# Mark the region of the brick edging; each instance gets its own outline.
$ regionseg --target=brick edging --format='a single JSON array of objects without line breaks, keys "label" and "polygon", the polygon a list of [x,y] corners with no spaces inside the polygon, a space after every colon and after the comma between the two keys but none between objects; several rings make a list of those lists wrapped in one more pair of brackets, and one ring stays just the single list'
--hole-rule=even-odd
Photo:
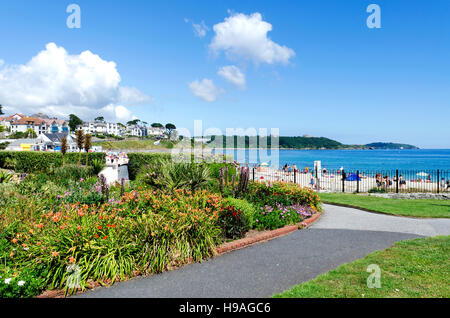
[{"label": "brick edging", "polygon": [[321,215],[321,212],[315,214],[311,217],[295,225],[291,225],[278,229],[262,233],[254,237],[250,238],[245,238],[230,242],[222,245],[216,248],[216,255],[220,255],[225,253],[239,249],[264,241],[280,237],[288,234],[297,230],[301,227],[302,228],[307,228],[317,221]]}]

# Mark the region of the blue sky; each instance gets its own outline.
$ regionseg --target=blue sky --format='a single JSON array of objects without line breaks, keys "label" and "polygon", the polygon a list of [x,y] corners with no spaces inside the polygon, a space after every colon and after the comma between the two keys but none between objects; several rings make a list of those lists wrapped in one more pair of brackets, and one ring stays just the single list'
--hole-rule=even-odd
[{"label": "blue sky", "polygon": [[[280,128],[280,135],[303,135],[324,136],[346,143],[356,144],[383,141],[410,143],[426,148],[450,148],[450,1],[232,1],[44,1],[0,0],[0,100],[6,111],[27,110],[61,111],[86,106],[79,112],[85,120],[106,110],[113,111],[118,104],[126,106],[127,114],[149,122],[172,122],[178,126],[192,129],[194,120],[202,119],[204,128],[215,127],[224,130],[228,127]],[[73,56],[88,50],[104,61],[113,61],[121,80],[108,86],[95,77],[95,88],[104,92],[86,93],[91,99],[86,105],[74,104],[71,100],[76,92],[56,97],[51,91],[55,86],[54,82],[40,79],[46,74],[42,68],[24,82],[29,86],[12,85],[13,80],[20,80],[26,73],[17,66],[24,65],[46,48],[47,43],[54,43]],[[240,14],[245,19],[256,13],[273,27],[265,39],[282,48],[278,53],[295,52],[276,61],[260,56],[258,50],[241,54],[237,50],[251,47],[241,43],[233,54],[226,54],[226,48],[212,49],[215,36],[214,26]],[[223,66],[236,66],[245,77],[245,85],[234,85],[217,73]],[[369,29],[366,25],[367,5],[377,3],[381,9],[381,29]],[[73,2],[81,7],[81,29],[68,29],[66,7]],[[192,83],[196,81],[201,87],[206,79],[213,83],[215,90],[209,101],[193,93]],[[128,103],[118,97],[119,86],[135,89],[149,98]],[[21,99],[37,81],[37,91],[47,92],[48,98]],[[203,25],[207,27],[203,38],[195,34],[193,24]],[[73,82],[68,78],[66,86],[57,86],[60,93]],[[104,109],[104,100],[115,105]]]}]

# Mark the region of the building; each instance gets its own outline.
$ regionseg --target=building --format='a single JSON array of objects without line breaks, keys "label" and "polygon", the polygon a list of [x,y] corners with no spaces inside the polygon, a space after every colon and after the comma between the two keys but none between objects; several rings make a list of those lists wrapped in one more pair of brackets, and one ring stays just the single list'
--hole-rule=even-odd
[{"label": "building", "polygon": [[65,120],[51,119],[44,119],[32,117],[28,117],[23,117],[17,118],[12,118],[9,122],[9,126],[11,130],[11,133],[21,132],[24,133],[30,129],[34,130],[37,136],[46,133],[69,133],[69,128],[68,124]]},{"label": "building", "polygon": [[86,134],[96,135],[99,134],[103,135],[107,134],[110,135],[121,136],[122,134],[122,127],[116,123],[101,122],[97,122],[93,121],[95,122],[86,122],[76,127],[77,130],[81,129]]},{"label": "building", "polygon": [[62,139],[65,137],[67,141],[67,152],[74,152],[78,151],[77,145],[74,136],[67,133],[62,133],[44,133],[38,136],[36,140],[37,150],[46,151],[60,151],[61,149]]}]

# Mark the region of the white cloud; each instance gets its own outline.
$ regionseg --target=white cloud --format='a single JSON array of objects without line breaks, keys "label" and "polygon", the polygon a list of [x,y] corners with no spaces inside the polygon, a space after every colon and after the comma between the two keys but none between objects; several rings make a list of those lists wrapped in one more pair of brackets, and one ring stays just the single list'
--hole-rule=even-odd
[{"label": "white cloud", "polygon": [[4,65],[4,60],[2,59],[0,59],[0,67]]},{"label": "white cloud", "polygon": [[[195,24],[197,23],[192,22],[192,25],[194,33],[196,36],[201,38],[206,36],[206,34],[209,30],[208,25],[207,27],[204,21],[203,21],[199,24]],[[183,20],[187,23],[191,22],[190,21],[190,20],[186,18]]]},{"label": "white cloud", "polygon": [[191,91],[194,95],[207,102],[214,102],[220,94],[224,93],[224,90],[222,89],[217,88],[214,84],[212,80],[208,79],[203,79],[201,82],[197,80],[189,84],[189,87]]},{"label": "white cloud", "polygon": [[133,116],[131,111],[126,108],[125,106],[119,105],[110,104],[102,108],[101,110],[106,120],[115,120],[124,123],[131,120],[135,118],[135,116]]},{"label": "white cloud", "polygon": [[104,60],[99,56],[89,51],[85,51],[78,55],[70,55],[63,47],[59,47],[53,43],[49,43],[44,50],[40,52],[24,65],[5,65],[0,71],[0,99],[6,110],[13,112],[34,113],[38,111],[45,112],[49,115],[65,117],[72,112],[81,116],[95,116],[114,107],[116,109],[110,114],[125,116],[124,106],[114,106],[119,103],[130,105],[151,101],[149,97],[133,87],[124,87],[120,86],[121,77],[117,70],[114,62]]},{"label": "white cloud", "polygon": [[246,87],[246,81],[245,74],[241,72],[241,70],[237,67],[233,65],[229,65],[231,66],[225,66],[220,68],[218,72],[218,74],[230,83],[236,86],[241,89],[245,89]]},{"label": "white cloud", "polygon": [[293,50],[285,46],[282,46],[272,41],[266,34],[273,29],[270,23],[263,21],[260,13],[254,13],[250,15],[246,15],[241,13],[232,14],[222,22],[213,26],[215,35],[209,47],[214,52],[218,54],[223,50],[229,60],[243,59],[250,60],[256,64],[263,63],[273,64],[278,63],[286,64],[296,54]]}]

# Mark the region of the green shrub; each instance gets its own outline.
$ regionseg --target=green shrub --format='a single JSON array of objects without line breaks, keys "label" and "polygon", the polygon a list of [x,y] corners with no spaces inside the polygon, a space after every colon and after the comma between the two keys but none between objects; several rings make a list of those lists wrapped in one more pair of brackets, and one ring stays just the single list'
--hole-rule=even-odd
[{"label": "green shrub", "polygon": [[382,187],[381,188],[375,187],[371,188],[368,192],[369,193],[385,193],[387,192],[386,188]]},{"label": "green shrub", "polygon": [[314,209],[309,206],[296,205],[286,206],[277,203],[273,206],[265,205],[257,210],[255,214],[255,220],[256,228],[261,229],[269,229],[271,230],[283,227],[287,225],[293,225],[300,222],[316,213]]},{"label": "green shrub", "polygon": [[255,225],[255,215],[256,209],[254,205],[246,200],[242,199],[237,199],[232,197],[228,197],[225,201],[228,206],[234,206],[236,210],[240,210],[242,213],[242,217],[246,219],[249,227],[250,229],[254,227]]},{"label": "green shrub", "polygon": [[7,148],[10,143],[8,142],[0,142],[0,150],[3,150]]},{"label": "green shrub", "polygon": [[19,273],[14,272],[11,270],[5,270],[2,274],[0,271],[0,298],[28,298],[33,297],[37,295],[42,292],[45,286],[45,282],[41,276],[36,274],[36,270],[28,268]]},{"label": "green shrub", "polygon": [[4,170],[0,170],[0,184],[2,183],[6,183],[10,182],[13,176],[13,174],[9,172]]},{"label": "green shrub", "polygon": [[171,160],[171,154],[165,153],[128,153],[129,163],[128,172],[129,170],[129,176],[130,180],[135,180],[137,176],[146,165],[153,164],[161,160]]},{"label": "green shrub", "polygon": [[271,206],[275,206],[277,203],[283,206],[301,205],[310,206],[318,210],[320,209],[320,197],[309,188],[303,188],[300,186],[292,183],[276,182],[271,183],[257,182],[250,182],[245,197],[248,201],[252,203],[257,207],[261,207],[266,205]]},{"label": "green shrub", "polygon": [[90,166],[92,166],[94,175],[98,175],[105,167],[106,166],[105,161],[104,159],[94,159],[90,162]]},{"label": "green shrub", "polygon": [[88,178],[88,177],[93,175],[93,169],[91,166],[85,167],[87,166],[79,166],[75,164],[69,164],[59,167],[54,170],[54,176],[59,179],[62,180],[78,180]]},{"label": "green shrub", "polygon": [[219,213],[219,223],[223,231],[226,238],[234,239],[238,239],[244,237],[247,232],[250,228],[250,223],[243,211],[237,208],[233,205],[225,205],[224,209]]},{"label": "green shrub", "polygon": [[207,164],[179,162],[179,163],[159,158],[151,163],[146,165],[141,171],[137,178],[141,182],[158,189],[165,189],[169,190],[182,189],[189,190],[193,192],[199,189],[205,188],[208,183],[212,180],[211,176],[211,172]]}]

